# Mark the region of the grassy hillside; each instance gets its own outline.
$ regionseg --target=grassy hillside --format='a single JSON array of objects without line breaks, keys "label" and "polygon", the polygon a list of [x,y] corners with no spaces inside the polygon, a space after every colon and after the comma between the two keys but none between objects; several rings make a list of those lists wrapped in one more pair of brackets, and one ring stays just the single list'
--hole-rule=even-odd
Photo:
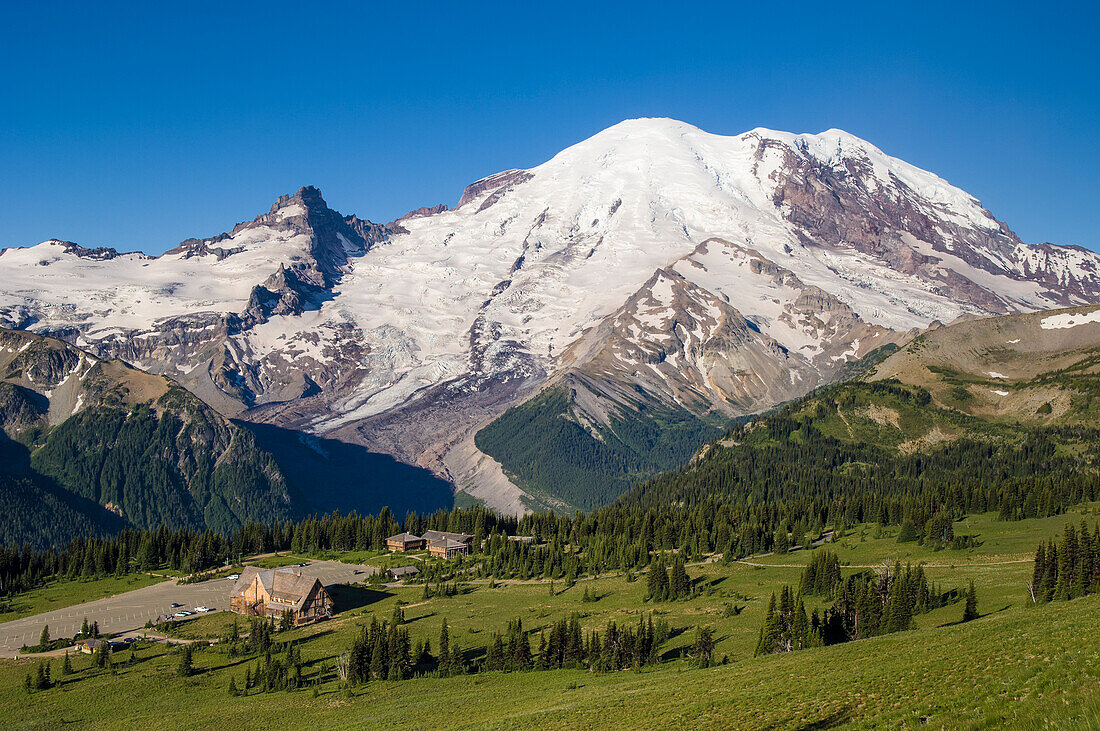
[{"label": "grassy hillside", "polygon": [[1100,423],[1100,322],[1085,321],[1081,316],[1100,310],[1096,306],[965,321],[927,332],[877,366],[867,377],[872,380],[892,379],[927,390],[937,405],[989,421],[1033,426],[1094,426]]},{"label": "grassy hillside", "polygon": [[661,471],[673,469],[687,460],[699,445],[721,433],[718,427],[683,410],[655,406],[612,417],[608,426],[585,424],[574,413],[575,409],[563,387],[552,387],[527,402],[512,408],[477,434],[475,440],[477,448],[496,459],[518,484],[536,496],[545,496],[549,505],[588,510],[610,502],[640,481]]},{"label": "grassy hillside", "polygon": [[[698,591],[693,599],[654,605],[644,602],[644,582],[619,576],[580,581],[568,590],[559,581],[551,597],[548,583],[469,585],[456,596],[423,598],[421,587],[343,591],[341,613],[329,622],[276,636],[278,640],[295,639],[305,661],[304,678],[320,680],[316,690],[252,692],[246,697],[230,697],[226,690],[231,677],[239,687],[258,657],[229,657],[217,644],[194,653],[197,675],[177,678],[178,653],[156,645],[140,649],[132,666],[125,651],[115,673],[91,670],[87,658],[77,657],[75,675],[59,676],[61,687],[26,695],[21,682],[33,661],[0,661],[0,703],[22,709],[12,728],[57,726],[196,728],[216,717],[228,727],[259,728],[292,716],[295,722],[330,727],[553,728],[735,728],[932,727],[1090,728],[1100,721],[1100,647],[1080,640],[1094,631],[1100,600],[1097,596],[1039,606],[1030,605],[1025,586],[1036,541],[1083,517],[1094,523],[1100,506],[1092,503],[1067,515],[1005,523],[990,514],[966,516],[955,530],[980,536],[980,545],[957,552],[897,541],[896,530],[858,524],[833,544],[846,574],[895,559],[924,562],[927,574],[946,589],[976,583],[981,619],[960,625],[961,603],[918,616],[913,630],[879,638],[761,658],[751,657],[770,594],[783,584],[796,584],[809,552],[688,566]],[[483,654],[493,634],[519,616],[537,641],[538,632],[558,618],[578,612],[585,629],[601,629],[610,619],[636,621],[639,612],[655,611],[673,627],[673,637],[662,649],[665,662],[653,668],[599,674],[573,670],[480,674],[455,677],[371,682],[346,691],[335,677],[334,661],[371,617],[388,618],[400,600],[412,641],[437,640],[444,617],[472,663]],[[717,660],[726,657],[729,664],[699,670],[680,658],[700,624],[715,629]],[[230,617],[220,613],[184,626],[182,638],[216,637],[228,630]]]}]

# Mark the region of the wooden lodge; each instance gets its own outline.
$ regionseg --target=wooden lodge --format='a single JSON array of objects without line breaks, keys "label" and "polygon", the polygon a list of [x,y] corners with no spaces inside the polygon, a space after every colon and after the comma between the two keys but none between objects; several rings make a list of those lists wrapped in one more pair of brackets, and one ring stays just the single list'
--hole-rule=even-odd
[{"label": "wooden lodge", "polygon": [[395,552],[408,552],[428,548],[430,555],[434,557],[451,558],[461,555],[468,555],[472,549],[473,536],[465,534],[428,530],[421,537],[406,532],[387,538],[386,543],[388,549]]},{"label": "wooden lodge", "polygon": [[329,616],[332,611],[331,598],[319,579],[289,568],[262,570],[255,567],[246,567],[235,584],[230,597],[230,610],[243,615],[278,618],[289,610],[296,626],[306,624]]},{"label": "wooden lodge", "polygon": [[425,549],[426,541],[424,538],[405,532],[388,538],[386,540],[387,549],[394,552],[406,552]]},{"label": "wooden lodge", "polygon": [[449,559],[461,555],[469,555],[474,537],[470,535],[436,531],[426,531],[423,537],[428,541],[428,548],[431,556]]}]

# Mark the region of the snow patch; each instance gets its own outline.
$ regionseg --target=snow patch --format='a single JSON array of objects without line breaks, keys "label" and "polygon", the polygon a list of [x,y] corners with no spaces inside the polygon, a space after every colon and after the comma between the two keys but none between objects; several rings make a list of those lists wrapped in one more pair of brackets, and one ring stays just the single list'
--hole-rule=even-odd
[{"label": "snow patch", "polygon": [[1089,313],[1082,314],[1070,313],[1060,314],[1047,317],[1041,320],[1040,325],[1041,329],[1063,329],[1070,328],[1089,323],[1100,323],[1100,308]]}]

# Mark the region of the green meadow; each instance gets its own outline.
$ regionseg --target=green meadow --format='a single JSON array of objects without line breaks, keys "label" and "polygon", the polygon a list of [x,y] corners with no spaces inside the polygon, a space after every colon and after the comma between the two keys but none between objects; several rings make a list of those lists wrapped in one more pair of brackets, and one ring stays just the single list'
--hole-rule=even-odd
[{"label": "green meadow", "polygon": [[[52,728],[71,723],[92,727],[203,728],[215,724],[228,728],[269,727],[291,710],[297,722],[331,727],[494,728],[619,728],[831,728],[835,727],[930,728],[1090,728],[1100,724],[1100,646],[1094,635],[1100,615],[1100,596],[1033,607],[1026,591],[1036,541],[1057,534],[1067,522],[1097,521],[1099,507],[1093,503],[1061,517],[1002,523],[992,514],[970,516],[955,525],[956,533],[978,536],[977,548],[933,551],[915,543],[897,543],[895,530],[859,525],[827,546],[839,554],[845,574],[897,560],[923,563],[930,578],[944,591],[976,583],[981,619],[961,625],[961,601],[916,617],[914,630],[845,644],[759,658],[752,657],[770,595],[786,583],[796,587],[810,553],[804,550],[728,563],[718,560],[688,565],[696,596],[684,601],[647,603],[644,574],[579,580],[570,588],[562,582],[468,582],[455,595],[424,598],[424,587],[335,587],[339,613],[329,621],[276,635],[276,642],[296,640],[304,662],[305,689],[231,696],[226,692],[231,679],[241,688],[257,657],[230,657],[216,640],[230,631],[235,616],[221,612],[182,624],[171,635],[176,642],[194,642],[195,676],[178,677],[179,649],[152,644],[117,653],[115,671],[92,670],[87,655],[74,658],[75,674],[62,677],[58,658],[52,664],[58,687],[27,694],[22,679],[36,661],[18,660],[0,662],[0,700],[21,713],[6,725],[13,728]],[[402,681],[373,681],[348,690],[337,678],[334,662],[371,618],[388,619],[400,603],[413,644],[428,639],[436,649],[443,619],[470,663],[478,661],[495,632],[503,633],[510,621],[519,617],[537,649],[539,633],[557,619],[577,614],[585,630],[603,628],[609,621],[634,622],[650,613],[669,622],[673,637],[661,648],[662,664],[640,670],[599,674],[578,670],[479,673],[447,678],[425,677]],[[698,670],[684,657],[698,625],[714,629],[718,667]],[[347,555],[357,561],[381,556]],[[807,608],[824,605],[814,598]]]}]

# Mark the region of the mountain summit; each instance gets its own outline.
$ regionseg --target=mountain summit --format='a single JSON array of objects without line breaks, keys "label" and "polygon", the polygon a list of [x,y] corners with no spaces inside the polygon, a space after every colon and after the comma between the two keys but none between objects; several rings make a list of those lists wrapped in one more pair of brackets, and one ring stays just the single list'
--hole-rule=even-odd
[{"label": "mountain summit", "polygon": [[658,440],[666,423],[713,423],[775,405],[838,377],[847,365],[938,321],[1079,305],[1100,300],[1100,255],[1076,247],[1026,246],[974,197],[848,133],[793,134],[761,129],[723,137],[671,119],[637,119],[616,124],[532,169],[501,172],[469,185],[455,208],[426,207],[385,226],[332,212],[314,187],[280,198],[269,212],[212,239],[191,240],[155,259],[137,254],[97,253],[53,241],[0,254],[0,325],[55,335],[98,353],[173,376],[223,412],[358,442],[436,471],[496,508],[519,511],[532,502],[533,483],[480,451],[473,437],[480,428],[549,387],[566,396],[536,403],[565,405],[556,417],[595,442],[637,451],[615,426],[640,414],[664,414],[652,427]]}]

